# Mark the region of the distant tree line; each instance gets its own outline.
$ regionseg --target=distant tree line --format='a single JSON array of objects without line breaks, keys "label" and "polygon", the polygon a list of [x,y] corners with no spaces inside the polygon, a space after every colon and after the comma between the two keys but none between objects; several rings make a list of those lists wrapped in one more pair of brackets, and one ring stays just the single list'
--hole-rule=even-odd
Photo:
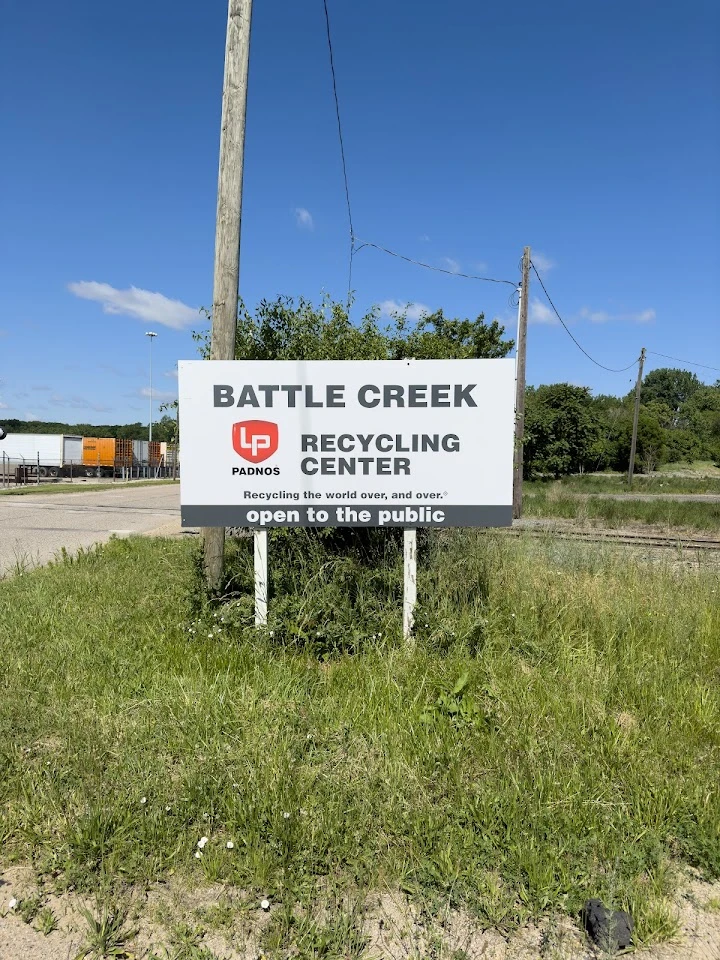
[{"label": "distant tree line", "polygon": [[[54,421],[24,420],[5,418],[0,423],[7,434],[18,433],[45,434],[63,434],[83,436],[138,440],[146,440],[148,436],[148,425],[140,423],[107,425],[100,425],[81,423],[72,424]],[[175,416],[164,415],[160,420],[153,422],[153,441],[170,442],[175,439]]]},{"label": "distant tree line", "polygon": [[[377,306],[352,323],[347,306],[326,296],[318,306],[305,299],[284,296],[261,301],[252,313],[239,301],[235,358],[264,360],[285,359],[434,359],[505,358],[515,345],[496,320],[486,324],[483,313],[474,318],[446,318],[442,310],[423,316],[415,323],[408,322],[407,313],[399,313],[383,324]],[[607,469],[627,470],[632,432],[634,389],[625,396],[592,395],[590,388],[561,383],[528,388],[526,396],[525,449],[525,476],[549,475],[554,476]],[[708,459],[720,464],[720,381],[708,387],[693,374],[681,369],[664,368],[652,371],[644,379],[641,396],[637,456],[638,470],[651,471],[662,463]],[[134,439],[147,438],[146,424],[102,425],[10,420],[3,421],[5,432],[62,433]],[[153,427],[153,439],[174,441],[176,426],[175,416],[166,414]],[[210,339],[208,330],[193,333],[202,357],[209,357]]]}]

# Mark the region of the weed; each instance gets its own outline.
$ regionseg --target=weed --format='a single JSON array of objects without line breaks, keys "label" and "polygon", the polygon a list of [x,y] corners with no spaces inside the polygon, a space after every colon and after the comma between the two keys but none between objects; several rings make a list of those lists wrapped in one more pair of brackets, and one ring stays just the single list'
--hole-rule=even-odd
[{"label": "weed", "polygon": [[18,914],[26,924],[31,924],[38,914],[41,909],[43,901],[41,895],[36,895],[19,900],[16,910]]},{"label": "weed", "polygon": [[36,921],[36,928],[46,936],[55,931],[58,927],[58,921],[51,908],[46,906],[40,909],[37,914]]},{"label": "weed", "polygon": [[148,955],[147,960],[220,960],[215,954],[207,948],[196,944],[186,946],[173,947],[168,950],[162,950],[162,952],[152,952]]},{"label": "weed", "polygon": [[127,917],[127,910],[123,908],[110,908],[106,906],[99,906],[97,916],[87,908],[82,908],[81,913],[87,922],[88,928],[85,934],[85,944],[74,960],[113,958],[121,959],[131,956],[125,945],[136,935],[137,931],[129,929],[126,925]]},{"label": "weed", "polygon": [[263,948],[273,956],[282,951],[284,956],[291,949],[293,955],[313,960],[359,960],[367,942],[358,929],[358,919],[353,911],[338,910],[321,921],[314,918],[307,912],[299,912],[282,908],[275,916],[263,935]]},{"label": "weed", "polygon": [[465,671],[455,684],[450,692],[441,692],[434,705],[425,710],[421,715],[421,720],[428,723],[437,718],[443,718],[447,719],[456,726],[465,725],[475,726],[481,723],[490,722],[481,707],[471,695],[467,689],[470,677],[469,672]]}]

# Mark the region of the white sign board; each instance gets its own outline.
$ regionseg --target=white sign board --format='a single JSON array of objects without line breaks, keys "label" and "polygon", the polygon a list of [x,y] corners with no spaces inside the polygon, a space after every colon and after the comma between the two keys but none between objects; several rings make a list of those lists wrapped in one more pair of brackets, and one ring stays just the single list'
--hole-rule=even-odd
[{"label": "white sign board", "polygon": [[355,361],[180,361],[179,371],[182,525],[268,528],[282,526],[373,526],[378,527],[505,526],[511,524],[513,471],[515,364],[513,359],[486,360]]}]

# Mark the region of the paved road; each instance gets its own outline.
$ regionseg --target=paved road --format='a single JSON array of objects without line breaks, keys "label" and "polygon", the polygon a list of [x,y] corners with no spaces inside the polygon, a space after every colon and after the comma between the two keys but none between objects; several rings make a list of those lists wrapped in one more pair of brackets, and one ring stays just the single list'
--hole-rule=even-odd
[{"label": "paved road", "polygon": [[84,493],[13,496],[0,496],[0,576],[13,570],[17,564],[33,566],[47,562],[63,547],[70,551],[108,540],[112,533],[125,534],[130,532],[145,533],[162,527],[179,529],[179,485],[158,485]]}]

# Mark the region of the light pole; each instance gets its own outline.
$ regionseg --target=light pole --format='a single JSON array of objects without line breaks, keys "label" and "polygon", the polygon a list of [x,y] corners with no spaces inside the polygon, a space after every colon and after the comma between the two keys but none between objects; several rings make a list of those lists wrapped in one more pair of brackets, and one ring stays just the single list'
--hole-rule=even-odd
[{"label": "light pole", "polygon": [[[150,408],[149,431],[149,443],[152,443],[152,417],[153,413],[152,394],[152,345],[153,339],[158,335],[154,332],[148,332],[145,334],[150,340],[150,386],[149,390],[150,394]],[[150,452],[148,448],[148,463],[150,458]]]}]

